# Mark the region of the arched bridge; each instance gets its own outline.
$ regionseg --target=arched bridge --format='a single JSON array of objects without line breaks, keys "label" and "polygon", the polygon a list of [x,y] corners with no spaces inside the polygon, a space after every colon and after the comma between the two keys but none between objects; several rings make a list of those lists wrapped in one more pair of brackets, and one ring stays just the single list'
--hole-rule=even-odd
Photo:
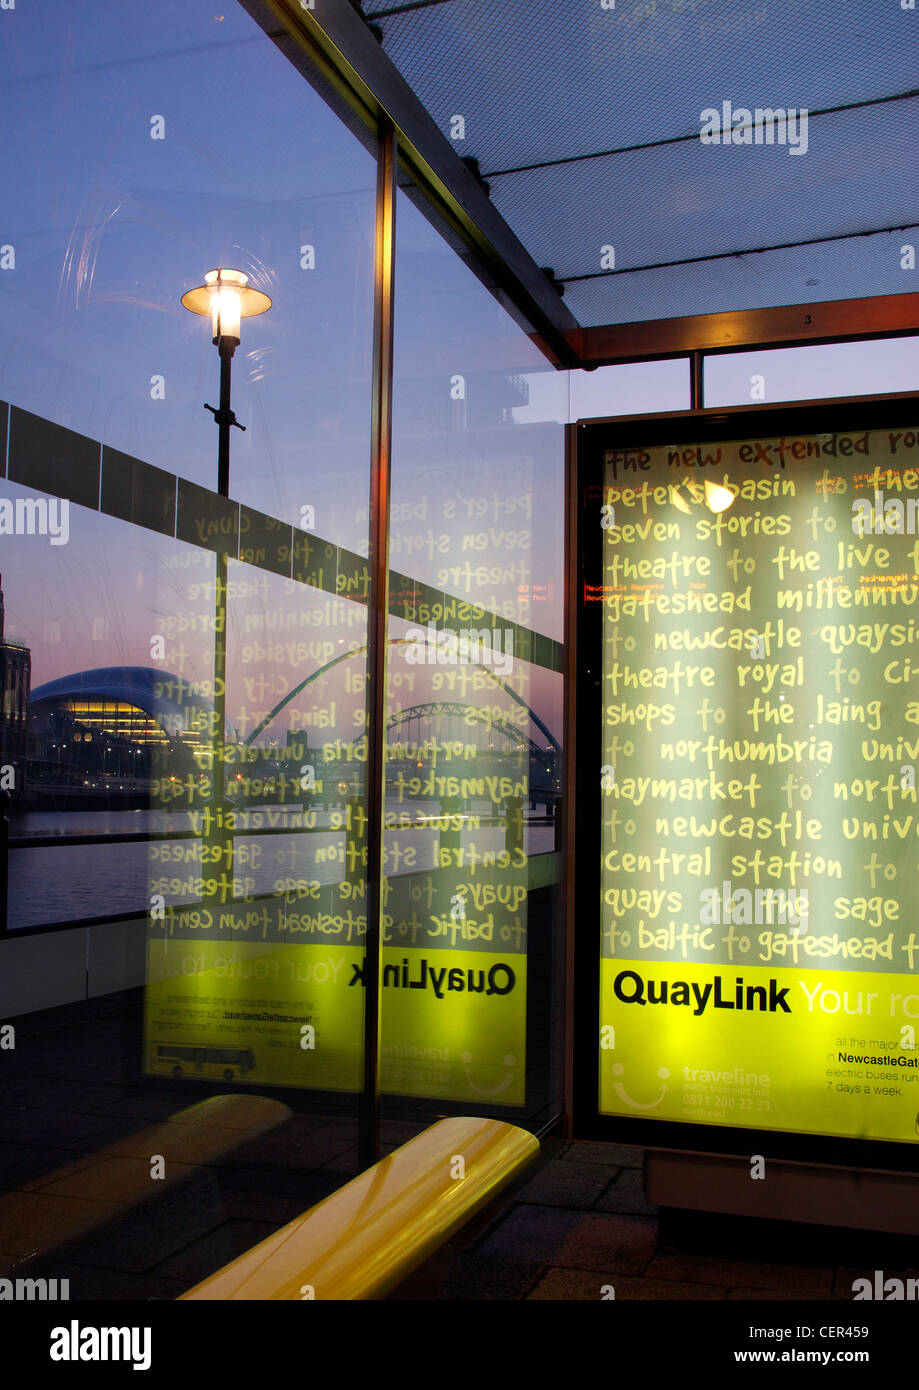
[{"label": "arched bridge", "polygon": [[452,701],[428,701],[395,712],[387,722],[387,776],[393,776],[401,769],[408,775],[429,764],[449,749],[451,767],[455,769],[465,760],[480,773],[490,771],[518,779],[526,775],[530,803],[553,807],[560,792],[561,761],[558,747],[541,747],[525,732],[508,720],[495,717],[492,711]]},{"label": "arched bridge", "polygon": [[[456,738],[466,742],[474,741],[471,736],[475,734],[484,735],[493,747],[496,735],[507,740],[509,744],[517,748],[526,749],[533,755],[540,755],[552,750],[541,749],[529,736],[507,720],[494,718],[491,713],[476,707],[456,702],[433,701],[419,704],[394,713],[387,722],[390,745],[394,742],[392,731],[404,725],[420,726],[423,720],[442,719],[454,721]],[[417,735],[408,741],[419,742]],[[483,746],[479,740],[475,742],[478,747]]]},{"label": "arched bridge", "polygon": [[[244,745],[254,744],[256,739],[293,700],[313,682],[347,660],[365,655],[367,649],[365,643],[353,650],[336,656],[309,674],[282,697],[275,705],[254,727],[244,739]],[[561,749],[557,740],[539,716],[507,682],[492,671],[490,667],[479,662],[474,662],[511,700],[526,711],[529,719],[544,736],[549,747],[560,761]],[[410,639],[401,638],[390,641],[388,645],[393,648],[406,645]],[[436,705],[430,704],[424,708],[434,709]]]}]

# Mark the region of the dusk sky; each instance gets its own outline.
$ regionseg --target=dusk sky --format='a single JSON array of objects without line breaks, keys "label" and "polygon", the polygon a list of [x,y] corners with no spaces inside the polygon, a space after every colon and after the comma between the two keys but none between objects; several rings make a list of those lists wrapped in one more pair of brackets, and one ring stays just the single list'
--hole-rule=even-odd
[{"label": "dusk sky", "polygon": [[[216,428],[202,403],[217,400],[218,360],[205,322],[182,309],[180,297],[218,263],[242,269],[274,300],[271,312],[246,324],[234,364],[234,408],[247,430],[233,433],[230,496],[298,525],[304,505],[313,506],[317,535],[366,554],[375,162],[242,10],[169,0],[155,7],[49,2],[0,14],[0,121],[5,135],[0,244],[15,248],[15,268],[0,272],[0,398],[209,487],[216,482]],[[507,603],[516,620],[562,638],[562,424],[577,417],[686,408],[689,403],[685,361],[558,374],[402,193],[398,202],[392,561],[395,568],[491,607]],[[182,586],[196,570],[181,566],[188,547],[73,506],[69,545],[51,548],[42,537],[3,537],[0,553],[9,632],[32,646],[33,686],[70,671],[111,664],[149,664],[151,637],[200,607]],[[709,404],[747,401],[751,371],[767,371],[768,399],[916,387],[919,361],[914,341],[717,359],[708,369]],[[303,599],[269,579],[269,591],[231,606],[229,671],[232,706],[252,671],[240,654],[265,604],[287,612]],[[452,383],[462,376],[471,413],[482,393],[507,397],[507,376],[524,377],[530,403],[512,405],[511,423],[456,427]],[[518,560],[548,597],[537,605],[520,598],[517,581],[452,586],[441,574],[467,561],[508,566]],[[560,681],[537,673],[531,695],[555,727],[560,716]],[[197,680],[211,673],[210,643],[191,633],[182,660]],[[465,548],[477,499],[491,499],[477,534],[487,536],[487,554]],[[313,247],[314,268],[301,268],[304,247]]]}]

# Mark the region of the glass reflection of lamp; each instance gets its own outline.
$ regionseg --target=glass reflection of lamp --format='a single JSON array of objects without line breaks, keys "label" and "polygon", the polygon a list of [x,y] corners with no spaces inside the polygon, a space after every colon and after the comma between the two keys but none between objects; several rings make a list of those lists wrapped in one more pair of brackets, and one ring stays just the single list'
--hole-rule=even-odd
[{"label": "glass reflection of lamp", "polygon": [[[272,301],[268,296],[248,286],[248,276],[237,270],[221,268],[206,272],[205,284],[185,293],[182,298],[183,306],[194,313],[211,318],[213,341],[220,355],[220,408],[206,405],[218,426],[218,495],[229,497],[229,477],[230,429],[234,426],[244,431],[231,408],[231,360],[240,341],[241,319],[262,314],[270,308]],[[222,825],[225,798],[227,576],[227,552],[218,549],[216,559],[214,677],[214,741],[212,767],[213,800],[216,812],[208,840],[219,847],[220,855],[216,866],[227,868],[217,879],[223,889],[222,898],[234,895],[234,844],[232,832]]]},{"label": "glass reflection of lamp", "polygon": [[231,377],[231,360],[240,341],[241,318],[265,313],[273,303],[268,296],[248,286],[248,275],[236,270],[218,269],[207,272],[204,285],[189,291],[182,297],[182,305],[196,314],[212,317],[213,342],[218,348],[221,364],[219,409],[205,405],[212,413],[220,431],[218,449],[218,494],[229,496],[229,430],[232,425],[243,430],[230,407]]},{"label": "glass reflection of lamp", "polygon": [[735,494],[725,487],[714,483],[707,479],[704,482],[705,502],[711,512],[718,513],[725,510],[731,506],[735,499]]},{"label": "glass reflection of lamp", "polygon": [[730,489],[706,479],[703,486],[684,478],[678,485],[669,484],[669,500],[678,510],[691,515],[691,508],[680,490],[682,487],[687,491],[694,502],[706,505],[711,512],[718,513],[730,507],[737,496]]},{"label": "glass reflection of lamp", "polygon": [[669,487],[669,494],[671,503],[680,511],[687,515],[691,515],[691,508],[680,490],[681,484],[675,485],[671,484]]}]

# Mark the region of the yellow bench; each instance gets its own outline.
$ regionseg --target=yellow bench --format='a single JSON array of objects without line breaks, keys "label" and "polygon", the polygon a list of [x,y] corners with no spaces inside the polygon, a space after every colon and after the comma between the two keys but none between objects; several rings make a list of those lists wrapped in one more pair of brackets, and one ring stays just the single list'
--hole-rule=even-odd
[{"label": "yellow bench", "polygon": [[537,1139],[526,1131],[504,1122],[478,1118],[450,1118],[441,1120],[265,1240],[181,1296],[184,1300],[364,1300],[385,1298],[434,1255],[534,1162],[541,1148]]}]

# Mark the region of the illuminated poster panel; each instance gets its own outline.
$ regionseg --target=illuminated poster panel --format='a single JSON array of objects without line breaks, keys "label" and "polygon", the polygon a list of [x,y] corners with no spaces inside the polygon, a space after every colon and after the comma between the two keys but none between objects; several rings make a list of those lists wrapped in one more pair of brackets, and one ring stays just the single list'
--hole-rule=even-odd
[{"label": "illuminated poster panel", "polygon": [[605,448],[598,455],[602,483],[583,508],[601,537],[602,563],[584,592],[584,613],[600,611],[601,653],[599,1112],[603,1115],[915,1144],[919,1127],[919,926],[914,909],[919,897],[919,453],[916,430],[902,426],[821,429],[827,414],[797,410],[795,430],[741,435],[763,418],[744,413],[687,443]]},{"label": "illuminated poster panel", "polygon": [[[167,1079],[356,1093],[362,1084],[366,917],[366,736],[342,739],[341,728],[364,729],[366,608],[329,598],[315,586],[263,575],[231,560],[225,594],[213,580],[213,556],[189,549],[172,556],[172,600],[187,630],[213,634],[200,681],[164,674],[152,687],[163,730],[154,761],[157,826],[172,835],[150,845],[144,1041],[144,1072]],[[527,856],[525,841],[531,753],[519,726],[529,711],[517,689],[528,681],[522,660],[498,677],[481,661],[462,671],[485,695],[452,717],[463,738],[448,739],[443,707],[420,703],[432,693],[422,679],[453,677],[454,664],[396,664],[410,646],[396,638],[389,682],[398,692],[407,670],[413,677],[413,708],[388,708],[382,942],[381,1085],[389,1093],[465,1104],[523,1106],[526,1095],[528,896],[551,880],[555,855]],[[271,630],[289,631],[288,615],[309,619],[309,640],[270,644],[297,668],[259,679]],[[213,701],[222,684],[236,696],[231,719],[222,721]],[[431,736],[421,717],[439,718]]]},{"label": "illuminated poster panel", "polygon": [[[149,926],[146,1006],[147,1072],[165,1076],[334,1091],[358,1091],[361,1084],[361,1029],[364,1005],[366,908],[364,882],[344,880],[328,885],[302,882],[243,903],[170,908]],[[500,854],[512,867],[479,867],[470,881],[470,916],[456,915],[455,873],[444,868],[389,880],[383,927],[382,1081],[388,1089],[412,1096],[517,1106],[524,1103],[527,980],[526,931],[513,904],[525,899],[529,877],[524,855]],[[473,919],[475,901],[489,905]]]}]

